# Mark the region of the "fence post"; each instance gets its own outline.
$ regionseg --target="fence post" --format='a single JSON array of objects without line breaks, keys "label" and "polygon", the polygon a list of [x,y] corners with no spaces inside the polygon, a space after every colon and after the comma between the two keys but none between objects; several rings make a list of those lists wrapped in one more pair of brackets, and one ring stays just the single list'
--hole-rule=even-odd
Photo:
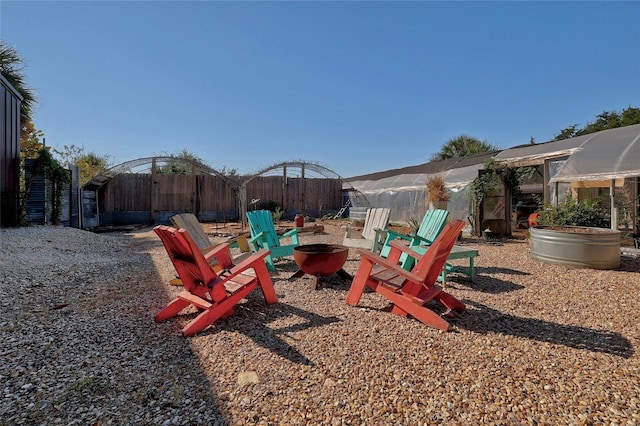
[{"label": "fence post", "polygon": [[156,160],[155,156],[152,160],[151,172],[150,199],[150,216],[152,224],[155,224],[155,220],[156,214],[155,215],[156,197]]}]

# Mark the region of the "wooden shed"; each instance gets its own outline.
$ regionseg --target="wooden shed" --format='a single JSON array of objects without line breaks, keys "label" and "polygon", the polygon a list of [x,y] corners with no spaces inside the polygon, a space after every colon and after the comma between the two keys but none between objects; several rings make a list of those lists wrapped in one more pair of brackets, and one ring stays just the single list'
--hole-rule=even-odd
[{"label": "wooden shed", "polygon": [[9,82],[0,74],[0,226],[17,226],[19,222],[20,156],[20,130],[21,126],[20,107],[23,98]]}]

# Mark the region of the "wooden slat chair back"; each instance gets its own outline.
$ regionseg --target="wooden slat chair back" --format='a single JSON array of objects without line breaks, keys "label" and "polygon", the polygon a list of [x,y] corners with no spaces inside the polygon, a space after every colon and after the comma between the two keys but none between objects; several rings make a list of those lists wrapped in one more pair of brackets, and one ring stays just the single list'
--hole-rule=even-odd
[{"label": "wooden slat chair back", "polygon": [[249,243],[253,250],[256,251],[263,249],[270,251],[270,255],[264,258],[268,269],[271,271],[275,270],[275,260],[287,256],[292,256],[294,248],[300,245],[297,227],[280,235],[279,235],[274,224],[271,212],[267,210],[255,210],[246,212],[251,234]]},{"label": "wooden slat chair back", "polygon": [[380,231],[385,229],[388,225],[390,214],[390,208],[369,208],[366,213],[364,225],[362,232],[358,232],[348,227],[343,240],[343,245],[350,247],[367,249],[378,253],[382,244],[376,244],[380,239]]},{"label": "wooden slat chair back", "polygon": [[[446,224],[449,214],[447,210],[437,209],[433,209],[426,212],[416,233],[408,236],[389,230],[383,247],[380,254],[384,257],[389,256],[391,240],[401,239],[407,241],[409,246],[422,245],[430,246],[438,236]],[[400,262],[405,263],[408,255],[404,254],[401,257]],[[409,271],[413,263],[406,266]]]},{"label": "wooden slat chair back", "polygon": [[161,225],[155,227],[154,231],[160,238],[178,275],[184,286],[184,290],[172,301],[155,315],[155,320],[159,322],[173,317],[189,306],[193,306],[201,311],[197,317],[189,322],[182,330],[183,336],[189,336],[203,330],[217,320],[233,315],[235,305],[257,287],[261,289],[267,304],[276,303],[277,299],[271,278],[263,260],[269,253],[263,249],[234,266],[228,243],[217,245],[209,255],[215,257],[221,270],[217,273],[186,230]]},{"label": "wooden slat chair back", "polygon": [[170,219],[170,220],[174,227],[178,229],[186,229],[189,234],[201,251],[205,252],[214,247],[205,231],[194,214],[190,213],[174,214]]},{"label": "wooden slat chair back", "polygon": [[[190,213],[182,213],[171,216],[170,220],[174,227],[178,229],[186,229],[201,250],[205,253],[216,245],[212,243],[202,225],[194,214]],[[239,235],[234,237],[229,238],[226,242],[230,243],[234,247],[238,247],[241,252],[245,253],[250,251],[247,240],[246,235]]]},{"label": "wooden slat chair back", "polygon": [[[402,316],[410,315],[427,325],[446,331],[450,330],[451,326],[444,318],[425,306],[427,302],[433,300],[440,303],[450,310],[465,311],[465,305],[453,296],[443,290],[437,283],[437,279],[455,242],[466,223],[461,220],[456,220],[448,224],[432,244],[431,248],[422,256],[397,241],[390,242],[391,249],[388,258],[383,257],[364,250],[358,250],[361,256],[361,260],[347,296],[346,302],[354,306],[358,304],[367,285],[394,304],[392,312]],[[417,265],[410,271],[405,270],[398,263],[402,253],[418,257]]]}]

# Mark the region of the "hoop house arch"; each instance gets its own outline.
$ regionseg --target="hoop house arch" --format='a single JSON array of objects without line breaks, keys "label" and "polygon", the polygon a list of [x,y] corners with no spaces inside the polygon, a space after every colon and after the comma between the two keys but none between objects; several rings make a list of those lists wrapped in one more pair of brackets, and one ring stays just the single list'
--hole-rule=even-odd
[{"label": "hoop house arch", "polygon": [[280,209],[284,217],[291,219],[297,214],[301,214],[316,217],[322,217],[328,214],[334,215],[343,208],[343,178],[333,171],[317,163],[302,161],[289,161],[279,163],[266,167],[247,177],[243,180],[238,192],[240,201],[241,215],[244,223],[246,216],[246,211],[250,209],[266,209],[273,210]]},{"label": "hoop house arch", "polygon": [[224,174],[196,160],[176,157],[165,156],[140,158],[119,164],[93,177],[83,188],[83,206],[84,228],[113,225],[126,225],[144,223],[168,223],[171,215],[182,212],[192,212],[202,220],[207,221],[236,220],[238,216],[238,198],[239,180]]}]

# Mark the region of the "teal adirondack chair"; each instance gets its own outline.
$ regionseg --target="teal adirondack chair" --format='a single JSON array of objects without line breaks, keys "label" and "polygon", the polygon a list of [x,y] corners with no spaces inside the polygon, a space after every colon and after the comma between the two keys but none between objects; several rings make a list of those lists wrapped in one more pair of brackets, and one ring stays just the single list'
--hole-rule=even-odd
[{"label": "teal adirondack chair", "polygon": [[[254,210],[246,213],[248,219],[251,236],[248,242],[251,246],[253,251],[257,252],[261,249],[266,249],[271,251],[270,255],[264,258],[268,268],[271,272],[275,270],[274,260],[287,256],[292,256],[294,248],[300,245],[297,227],[281,235],[277,235],[271,212],[267,210]],[[282,240],[290,237],[290,243],[283,245]]]},{"label": "teal adirondack chair", "polygon": [[[415,234],[407,235],[401,234],[387,229],[388,234],[380,255],[386,258],[391,250],[390,242],[396,239],[403,239],[409,242],[409,246],[428,246],[432,244],[438,236],[446,224],[449,214],[447,210],[435,209],[426,211],[419,228]],[[400,259],[400,262],[405,270],[410,270],[413,265],[413,258],[403,253]]]}]

